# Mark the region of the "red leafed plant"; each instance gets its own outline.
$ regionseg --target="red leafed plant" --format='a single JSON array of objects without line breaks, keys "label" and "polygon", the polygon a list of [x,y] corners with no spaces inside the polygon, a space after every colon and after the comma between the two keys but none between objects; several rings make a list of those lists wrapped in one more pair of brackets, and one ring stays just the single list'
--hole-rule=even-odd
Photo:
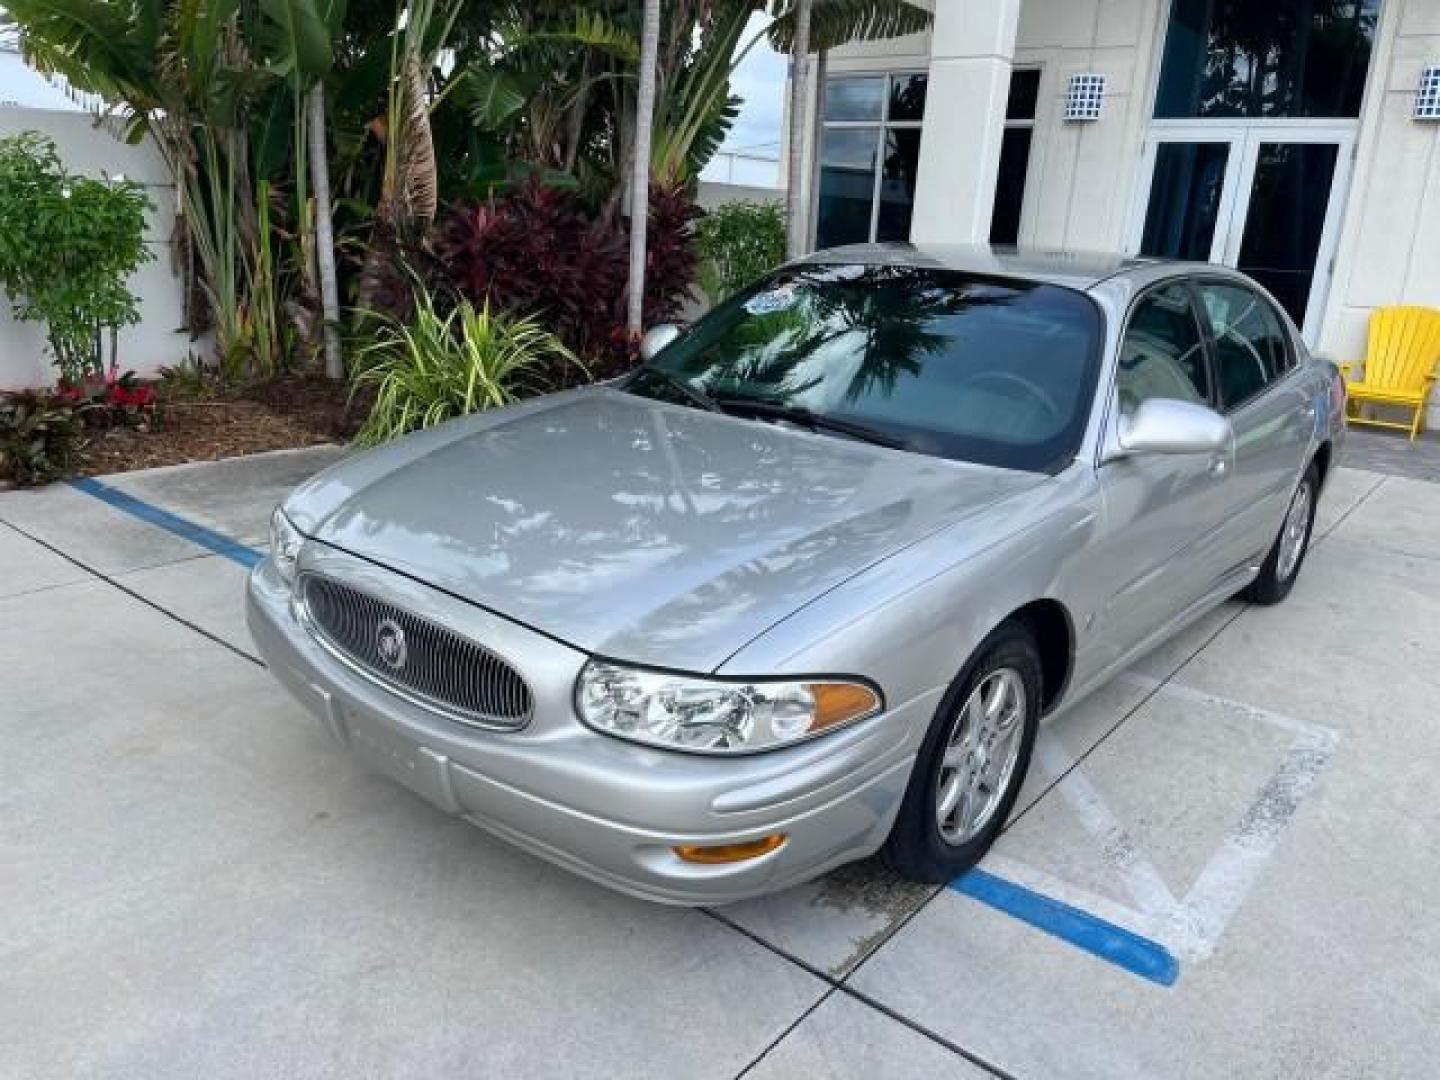
[{"label": "red leafed plant", "polygon": [[652,185],[649,203],[644,310],[646,326],[675,320],[679,315],[690,286],[695,278],[697,262],[694,240],[694,224],[702,213],[684,188],[671,190]]},{"label": "red leafed plant", "polygon": [[92,407],[89,415],[101,419],[136,420],[153,411],[156,401],[154,388],[138,379],[132,371],[121,373],[113,364],[105,375],[87,377],[84,382],[77,384],[61,378],[53,395],[57,399],[75,404],[87,404]]},{"label": "red leafed plant", "polygon": [[[545,186],[533,178],[517,190],[487,202],[455,205],[440,230],[434,246],[443,276],[458,294],[478,304],[487,301],[508,310],[537,316],[600,375],[624,361],[628,353],[624,331],[625,294],[628,271],[628,236],[625,223],[612,208],[589,213],[570,192]],[[691,223],[699,214],[685,193],[666,195],[652,190],[645,306],[647,323],[675,317],[693,275],[695,260],[691,247]]]}]

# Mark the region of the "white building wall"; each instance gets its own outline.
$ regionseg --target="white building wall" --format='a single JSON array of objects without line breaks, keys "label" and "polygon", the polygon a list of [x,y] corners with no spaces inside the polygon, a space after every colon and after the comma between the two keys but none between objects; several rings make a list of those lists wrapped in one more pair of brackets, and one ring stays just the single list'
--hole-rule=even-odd
[{"label": "white building wall", "polygon": [[[147,376],[184,360],[189,350],[189,336],[183,331],[184,317],[182,283],[173,270],[171,237],[176,203],[174,189],[161,156],[152,144],[129,145],[98,126],[92,115],[73,108],[41,108],[28,105],[0,104],[0,138],[26,131],[40,131],[54,140],[63,163],[73,173],[95,177],[120,175],[145,185],[154,207],[148,217],[144,240],[156,258],[138,271],[128,285],[140,298],[141,324],[120,331],[118,356],[121,367]],[[0,390],[53,384],[56,373],[49,356],[42,324],[16,322],[9,302],[0,291]],[[0,50],[0,101],[37,101],[45,85],[38,75],[24,68],[16,53]]]},{"label": "white building wall", "polygon": [[[1163,0],[1028,0],[1022,5],[1014,66],[1041,68],[1040,94],[1021,219],[1020,242],[1025,245],[1108,251],[1121,248],[1135,192],[1154,69],[1168,3]],[[1101,120],[1090,122],[1068,122],[1063,119],[1064,99],[1071,74],[1098,73],[1108,77]]]},{"label": "white building wall", "polygon": [[[1368,321],[1374,307],[1404,303],[1440,307],[1440,123],[1416,121],[1411,117],[1421,66],[1440,61],[1440,0],[1388,0],[1382,8],[1381,23],[1362,116],[1355,172],[1343,225],[1332,288],[1317,348],[1333,358],[1358,360],[1365,355]],[[1428,414],[1430,428],[1440,427],[1440,402],[1433,395]]]}]

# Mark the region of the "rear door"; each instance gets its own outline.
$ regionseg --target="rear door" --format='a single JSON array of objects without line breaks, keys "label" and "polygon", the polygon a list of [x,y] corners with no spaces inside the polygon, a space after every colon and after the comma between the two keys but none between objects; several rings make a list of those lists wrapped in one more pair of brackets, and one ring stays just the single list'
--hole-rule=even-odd
[{"label": "rear door", "polygon": [[[1232,466],[1230,449],[1217,454],[1143,454],[1120,457],[1101,466],[1099,476],[1105,506],[1106,542],[1096,547],[1095,580],[1106,592],[1095,663],[1098,668],[1123,655],[1212,591],[1224,573],[1223,515]],[[1183,400],[1214,407],[1215,391],[1196,299],[1187,281],[1178,278],[1144,292],[1132,305],[1116,358],[1112,424],[1120,423],[1151,398]]]},{"label": "rear door", "polygon": [[1296,373],[1297,356],[1280,314],[1262,294],[1234,280],[1200,279],[1195,286],[1200,311],[1213,352],[1219,407],[1233,425],[1235,437],[1234,476],[1224,491],[1225,545],[1229,564],[1235,568],[1261,561],[1277,535],[1315,425],[1314,407]]}]

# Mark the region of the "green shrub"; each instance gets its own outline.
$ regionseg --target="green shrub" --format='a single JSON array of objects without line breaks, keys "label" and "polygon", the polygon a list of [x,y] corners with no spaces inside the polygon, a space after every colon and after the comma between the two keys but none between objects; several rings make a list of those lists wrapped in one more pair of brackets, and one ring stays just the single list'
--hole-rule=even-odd
[{"label": "green shrub", "polygon": [[59,159],[53,141],[34,131],[0,139],[0,285],[14,304],[18,320],[42,322],[62,378],[73,385],[104,373],[103,346],[105,331],[139,322],[138,298],[127,288],[128,279],[140,265],[154,258],[142,240],[148,201],[141,186],[126,181],[106,182],[68,175]]},{"label": "green shrub", "polygon": [[23,391],[0,396],[0,476],[7,476],[22,486],[46,483],[69,476],[84,430],[83,413],[87,406],[45,392]]},{"label": "green shrub", "polygon": [[566,365],[580,365],[573,353],[535,319],[492,311],[488,302],[477,308],[466,299],[443,317],[427,292],[417,292],[414,317],[407,322],[389,320],[382,324],[376,340],[357,351],[354,390],[374,389],[374,407],[355,439],[362,445],[376,445],[417,429],[430,427],[457,416],[510,403],[519,398],[553,388]]},{"label": "green shrub", "polygon": [[723,205],[707,213],[696,225],[697,246],[702,259],[697,281],[712,304],[716,304],[781,264],[785,258],[785,226],[782,206],[777,204],[740,201]]}]

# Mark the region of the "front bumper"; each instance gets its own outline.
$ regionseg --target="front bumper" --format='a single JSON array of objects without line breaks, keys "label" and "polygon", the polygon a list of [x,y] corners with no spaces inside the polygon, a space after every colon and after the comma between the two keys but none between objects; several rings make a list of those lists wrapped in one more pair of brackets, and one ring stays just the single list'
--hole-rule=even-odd
[{"label": "front bumper", "polygon": [[[456,814],[533,853],[610,887],[654,901],[694,905],[730,902],[784,888],[878,850],[893,823],[912,766],[916,745],[934,709],[933,695],[925,695],[883,715],[808,744],[746,757],[711,758],[644,747],[593,732],[575,718],[570,699],[585,654],[462,601],[321,545],[309,545],[302,564],[378,594],[499,650],[528,678],[536,699],[535,718],[520,732],[495,732],[466,727],[414,704],[336,660],[312,638],[292,609],[290,591],[267,558],[252,572],[246,610],[252,638],[271,671],[335,738],[377,770],[393,777],[449,813]],[[774,833],[786,834],[785,845],[753,861],[704,866],[683,861],[671,850],[677,845],[717,845],[755,840]]]}]

